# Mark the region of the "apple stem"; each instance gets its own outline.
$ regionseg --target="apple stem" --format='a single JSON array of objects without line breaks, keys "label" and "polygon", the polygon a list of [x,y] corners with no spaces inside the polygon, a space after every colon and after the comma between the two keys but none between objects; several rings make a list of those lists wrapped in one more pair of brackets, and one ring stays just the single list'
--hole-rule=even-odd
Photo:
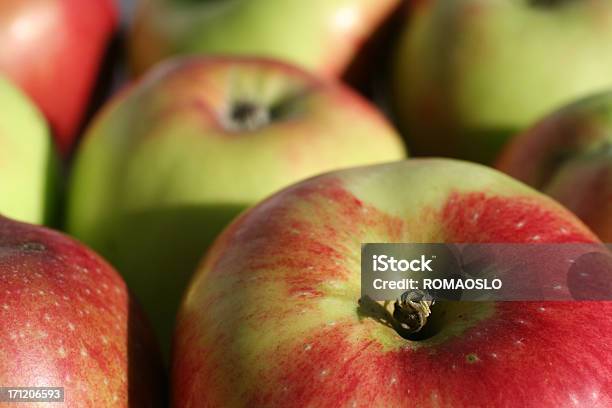
[{"label": "apple stem", "polygon": [[401,328],[408,333],[414,333],[418,332],[424,327],[431,312],[431,307],[434,303],[434,299],[430,295],[422,293],[421,291],[406,291],[394,304],[393,317]]},{"label": "apple stem", "polygon": [[270,123],[270,114],[269,110],[256,103],[248,101],[239,101],[231,105],[228,114],[225,119],[225,126],[232,131],[251,131],[256,130]]}]

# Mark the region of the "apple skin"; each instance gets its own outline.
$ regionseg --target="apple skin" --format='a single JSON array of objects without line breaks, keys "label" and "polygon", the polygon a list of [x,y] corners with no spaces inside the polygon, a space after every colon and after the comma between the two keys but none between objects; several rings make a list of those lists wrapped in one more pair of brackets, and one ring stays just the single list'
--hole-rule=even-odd
[{"label": "apple skin", "polygon": [[612,67],[612,2],[598,1],[535,0],[513,1],[464,0],[460,1],[431,0],[414,2],[407,25],[397,47],[392,77],[394,109],[401,129],[409,140],[408,146],[415,155],[439,155],[492,163],[508,139],[551,111],[574,100],[612,87],[612,76],[608,75]]},{"label": "apple skin", "polygon": [[[71,182],[67,220],[68,231],[97,250],[117,267],[155,322],[158,334],[168,351],[175,315],[184,289],[199,260],[216,235],[242,210],[281,188],[307,177],[337,168],[401,159],[405,153],[400,137],[379,112],[356,94],[337,82],[319,79],[300,69],[271,60],[256,58],[196,58],[169,62],[153,71],[132,88],[119,95],[95,120],[77,154]],[[274,116],[268,124],[252,130],[232,130],[227,123],[234,106],[246,101],[267,108]]]},{"label": "apple skin", "polygon": [[54,222],[58,187],[58,161],[51,136],[44,118],[27,96],[8,79],[0,75],[0,146],[0,213],[19,220],[39,224],[49,224]]},{"label": "apple skin", "polygon": [[517,137],[506,147],[498,161],[497,168],[551,196],[578,215],[604,242],[612,243],[612,92],[604,92],[575,102],[551,114]]},{"label": "apple skin", "polygon": [[113,0],[6,0],[0,3],[0,69],[17,82],[37,104],[50,123],[59,151],[65,155],[69,153],[82,123],[104,54],[117,25],[117,11]]},{"label": "apple skin", "polygon": [[163,406],[165,396],[161,358],[149,325],[138,307],[134,304],[122,279],[105,261],[81,244],[58,232],[0,217],[0,317],[2,324],[0,335],[0,385],[5,386],[36,386],[65,387],[65,407],[137,406],[142,407]]},{"label": "apple skin", "polygon": [[360,243],[368,242],[528,243],[596,242],[596,237],[577,218],[553,200],[488,167],[445,159],[415,159],[407,161],[338,171],[304,181],[282,191],[253,208],[232,223],[216,241],[192,280],[181,307],[173,345],[172,392],[174,407],[203,406],[309,406],[328,407],[345,406],[492,407],[544,407],[575,406],[608,407],[612,402],[612,302],[450,302],[433,306],[447,308],[437,334],[425,340],[407,341],[390,328],[360,311]]},{"label": "apple skin", "polygon": [[129,56],[134,72],[140,74],[157,62],[172,55],[185,54],[212,54],[258,56],[280,59],[308,69],[325,76],[341,76],[364,42],[399,4],[401,0],[319,0],[307,2],[299,0],[245,0],[223,1],[142,0],[138,3],[129,43]]}]

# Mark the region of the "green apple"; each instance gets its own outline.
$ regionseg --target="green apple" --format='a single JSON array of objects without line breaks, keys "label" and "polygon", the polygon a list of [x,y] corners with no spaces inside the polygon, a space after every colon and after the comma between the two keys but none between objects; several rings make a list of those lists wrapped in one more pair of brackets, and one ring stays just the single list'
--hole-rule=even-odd
[{"label": "green apple", "polygon": [[131,32],[129,46],[131,65],[136,73],[141,73],[157,62],[171,55],[182,54],[211,54],[256,55],[281,59],[325,75],[337,76],[343,73],[361,46],[391,12],[400,4],[400,0],[207,0],[140,0]]},{"label": "green apple", "polygon": [[187,290],[178,320],[173,353],[172,384],[173,406],[274,407],[514,407],[609,407],[612,403],[612,302],[440,302],[433,305],[426,336],[406,338],[395,331],[392,318],[379,303],[361,301],[361,242],[501,243],[543,243],[598,242],[593,233],[572,214],[552,199],[488,167],[441,159],[413,160],[332,172],[291,186],[248,211],[229,226],[213,245]]},{"label": "green apple", "polygon": [[52,222],[56,197],[58,163],[51,136],[44,118],[30,100],[10,81],[0,75],[0,214],[22,221],[39,224]]},{"label": "green apple", "polygon": [[416,2],[407,26],[396,51],[393,76],[393,99],[397,116],[415,154],[442,155],[491,162],[509,137],[522,130],[550,111],[575,99],[612,87],[612,2],[599,0],[587,1],[553,0],[433,0]]},{"label": "green apple", "polygon": [[576,214],[605,242],[612,243],[612,92],[605,92],[578,101],[557,111],[540,121],[527,131],[515,138],[504,151],[497,164],[499,169],[555,198]]},{"label": "green apple", "polygon": [[168,346],[176,310],[186,283],[208,245],[222,228],[242,210],[279,189],[301,179],[333,169],[402,158],[406,155],[400,138],[382,115],[358,95],[339,83],[320,79],[300,69],[271,60],[254,58],[193,59],[170,62],[153,71],[133,87],[119,95],[93,122],[77,155],[72,177],[67,218],[69,231],[102,253],[118,268],[151,315],[164,344]]}]

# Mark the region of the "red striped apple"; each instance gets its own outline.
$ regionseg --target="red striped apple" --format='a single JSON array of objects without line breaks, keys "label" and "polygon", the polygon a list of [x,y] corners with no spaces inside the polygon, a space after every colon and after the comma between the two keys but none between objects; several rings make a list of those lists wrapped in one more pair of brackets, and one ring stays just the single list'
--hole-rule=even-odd
[{"label": "red striped apple", "polygon": [[257,55],[284,60],[327,76],[338,76],[342,74],[355,56],[362,45],[390,13],[400,4],[399,0],[322,0],[306,2],[301,0],[262,0],[213,1],[170,0],[139,0],[130,38],[130,60],[135,73],[142,73],[156,62],[173,55],[184,54],[208,54]]},{"label": "red striped apple", "polygon": [[0,77],[0,213],[19,220],[38,224],[53,223],[57,197],[58,161],[49,130],[43,116],[29,99],[17,86],[3,76]]},{"label": "red striped apple", "polygon": [[65,154],[69,152],[85,114],[91,91],[96,80],[101,62],[117,22],[116,7],[113,0],[6,0],[0,3],[0,70],[6,73],[25,90],[28,95],[35,101],[50,123],[60,151]]},{"label": "red striped apple", "polygon": [[64,387],[65,407],[137,406],[142,407],[164,406],[164,387],[160,359],[150,328],[140,311],[134,304],[122,279],[105,261],[77,242],[57,232],[0,217],[0,319],[2,326],[0,333],[0,385],[4,387]]},{"label": "red striped apple", "polygon": [[451,156],[490,163],[494,160],[507,140],[550,111],[575,99],[612,87],[612,2],[597,0],[582,1],[554,0],[464,0],[458,1],[436,0],[416,0],[409,20],[397,48],[393,79],[393,92],[397,116],[415,154]]},{"label": "red striped apple", "polygon": [[612,302],[444,302],[433,306],[428,337],[409,341],[360,305],[360,244],[366,242],[513,243],[597,242],[595,235],[573,215],[551,199],[494,170],[474,164],[440,159],[419,159],[329,173],[291,186],[243,214],[219,237],[195,275],[183,301],[174,342],[172,377],[174,407],[294,406],[347,407],[551,407],[570,406],[609,407],[612,403]]},{"label": "red striped apple", "polygon": [[612,93],[606,92],[576,102],[557,111],[540,121],[530,129],[517,137],[504,151],[497,165],[499,169],[555,198],[576,214],[605,242],[612,242]]},{"label": "red striped apple", "polygon": [[380,113],[353,92],[338,83],[319,79],[299,69],[272,60],[252,58],[195,59],[170,62],[153,71],[131,89],[118,96],[93,123],[77,155],[71,185],[68,216],[68,230],[108,258],[122,273],[155,321],[160,337],[169,345],[175,313],[188,279],[208,245],[222,228],[240,211],[275,191],[301,179],[332,169],[399,159],[405,154],[400,138]]}]

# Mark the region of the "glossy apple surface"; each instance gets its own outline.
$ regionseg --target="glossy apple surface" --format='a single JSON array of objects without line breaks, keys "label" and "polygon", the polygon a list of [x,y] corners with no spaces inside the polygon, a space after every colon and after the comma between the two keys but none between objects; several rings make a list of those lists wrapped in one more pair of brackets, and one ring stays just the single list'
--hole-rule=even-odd
[{"label": "glossy apple surface", "polygon": [[612,93],[606,92],[576,102],[557,111],[540,121],[527,131],[517,137],[504,151],[496,165],[499,169],[553,197],[575,213],[605,242],[612,243]]},{"label": "glossy apple surface", "polygon": [[452,156],[490,163],[508,139],[551,111],[578,98],[612,87],[612,77],[608,74],[612,68],[612,2],[604,1],[531,0],[517,1],[465,0],[461,1],[416,1],[397,49],[393,78],[393,89],[396,114],[409,141],[408,145],[415,154]]},{"label": "glossy apple surface", "polygon": [[191,59],[171,62],[153,71],[134,87],[119,95],[94,121],[76,158],[69,196],[68,230],[108,258],[124,276],[155,321],[161,337],[168,345],[175,313],[186,283],[209,244],[226,224],[239,212],[277,190],[299,180],[332,169],[399,159],[406,153],[395,131],[378,111],[350,90],[338,83],[319,79],[301,70],[272,60],[245,58]]},{"label": "glossy apple surface", "polygon": [[28,98],[17,86],[4,77],[0,75],[0,145],[0,214],[20,220],[38,224],[53,222],[58,188],[58,164],[52,139],[43,116]]},{"label": "glossy apple surface", "polygon": [[88,106],[90,94],[97,77],[101,62],[116,25],[116,6],[112,0],[5,0],[0,3],[0,70],[8,74],[36,103],[49,121],[60,152],[65,155],[70,151]]},{"label": "glossy apple surface", "polygon": [[575,406],[604,407],[612,405],[612,302],[450,302],[433,305],[439,316],[428,323],[436,326],[431,336],[420,340],[407,340],[359,305],[361,242],[518,243],[596,242],[596,238],[576,217],[549,198],[496,171],[474,164],[439,159],[415,160],[334,172],[299,183],[269,198],[237,219],[216,241],[192,281],[181,308],[174,344],[172,380],[174,406],[293,406],[544,407]]},{"label": "glossy apple surface", "polygon": [[159,0],[140,0],[138,5],[130,40],[130,60],[135,72],[142,73],[157,62],[172,55],[185,54],[213,54],[259,56],[281,59],[327,76],[338,76],[343,73],[361,46],[391,12],[400,4],[400,0],[319,0],[306,2],[299,0],[243,0],[221,1]]},{"label": "glossy apple surface", "polygon": [[57,232],[0,217],[0,318],[2,325],[0,332],[0,385],[7,387],[64,387],[65,407],[119,407],[136,406],[143,407],[164,406],[164,388],[160,357],[149,327],[138,308],[132,302],[122,279],[105,261],[79,243]]}]

